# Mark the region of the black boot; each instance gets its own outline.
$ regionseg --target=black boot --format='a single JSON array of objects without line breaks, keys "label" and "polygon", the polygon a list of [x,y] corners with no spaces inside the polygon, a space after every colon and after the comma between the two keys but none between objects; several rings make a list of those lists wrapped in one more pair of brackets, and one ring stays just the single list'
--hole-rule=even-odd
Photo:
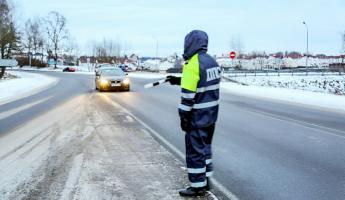
[{"label": "black boot", "polygon": [[204,187],[202,188],[197,188],[189,187],[185,189],[179,191],[180,196],[187,197],[201,197],[205,196],[206,192],[206,191]]},{"label": "black boot", "polygon": [[207,182],[207,186],[206,184],[205,189],[206,191],[210,191],[212,189],[212,185],[209,177],[206,178]]}]

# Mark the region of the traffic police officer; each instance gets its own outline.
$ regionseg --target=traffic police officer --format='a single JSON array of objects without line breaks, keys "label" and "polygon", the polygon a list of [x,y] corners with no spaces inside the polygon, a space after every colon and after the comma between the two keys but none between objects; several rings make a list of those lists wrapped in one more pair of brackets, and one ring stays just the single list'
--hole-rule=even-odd
[{"label": "traffic police officer", "polygon": [[182,78],[169,76],[168,81],[174,85],[181,85],[182,93],[181,98],[181,102],[179,106],[179,114],[181,122],[181,129],[186,132],[185,138],[186,152],[186,160],[189,180],[192,186],[178,192],[182,196],[204,196],[206,191],[210,189],[209,177],[213,174],[212,159],[212,154],[211,145],[217,119],[219,106],[219,88],[221,71],[216,61],[207,53],[208,41],[208,37],[205,32],[198,30],[194,30],[185,36],[184,51],[183,57],[186,62],[183,68]]}]

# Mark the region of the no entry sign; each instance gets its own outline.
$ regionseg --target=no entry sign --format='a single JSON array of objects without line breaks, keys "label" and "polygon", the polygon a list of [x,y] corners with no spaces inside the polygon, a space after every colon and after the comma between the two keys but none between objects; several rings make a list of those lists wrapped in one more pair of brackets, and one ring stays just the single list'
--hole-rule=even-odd
[{"label": "no entry sign", "polygon": [[232,60],[233,59],[236,57],[236,52],[232,51],[233,52],[230,52],[229,56]]}]

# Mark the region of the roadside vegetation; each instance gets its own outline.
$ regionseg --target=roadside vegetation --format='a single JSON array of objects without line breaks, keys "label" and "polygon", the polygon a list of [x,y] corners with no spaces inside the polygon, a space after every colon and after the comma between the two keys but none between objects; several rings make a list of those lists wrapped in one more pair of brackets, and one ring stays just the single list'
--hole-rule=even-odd
[{"label": "roadside vegetation", "polygon": [[[74,38],[69,32],[67,26],[68,20],[60,13],[56,11],[52,11],[42,17],[35,17],[28,19],[23,23],[18,23],[18,19],[15,18],[15,4],[10,0],[0,0],[0,59],[10,59],[15,58],[18,62],[19,66],[26,66],[45,67],[52,64],[56,69],[59,59],[63,60],[63,64],[68,65],[77,65],[81,56],[79,50],[80,49]],[[103,38],[102,40],[97,40],[88,44],[90,51],[88,57],[92,58],[91,63],[111,63],[125,60],[129,58],[125,54],[130,48],[128,44],[120,41],[120,39]],[[0,79],[5,73],[5,67],[0,67]],[[23,24],[23,26],[18,25]]]}]

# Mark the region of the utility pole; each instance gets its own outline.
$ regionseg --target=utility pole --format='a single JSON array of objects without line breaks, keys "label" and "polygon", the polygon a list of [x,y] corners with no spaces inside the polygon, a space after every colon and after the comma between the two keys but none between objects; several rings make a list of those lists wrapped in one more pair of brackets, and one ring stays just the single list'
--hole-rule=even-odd
[{"label": "utility pole", "polygon": [[158,70],[158,47],[159,43],[158,45],[158,39],[155,37],[152,38],[154,39],[156,43],[155,47],[156,46],[155,54],[156,66]]},{"label": "utility pole", "polygon": [[32,52],[27,53],[29,54],[29,66],[32,67]]},{"label": "utility pole", "polygon": [[306,40],[307,44],[306,42],[307,48],[306,63],[306,68],[308,68],[308,64],[309,50],[309,31],[308,26],[304,20],[303,23],[305,25],[306,29],[307,33],[306,31],[307,35]]}]

